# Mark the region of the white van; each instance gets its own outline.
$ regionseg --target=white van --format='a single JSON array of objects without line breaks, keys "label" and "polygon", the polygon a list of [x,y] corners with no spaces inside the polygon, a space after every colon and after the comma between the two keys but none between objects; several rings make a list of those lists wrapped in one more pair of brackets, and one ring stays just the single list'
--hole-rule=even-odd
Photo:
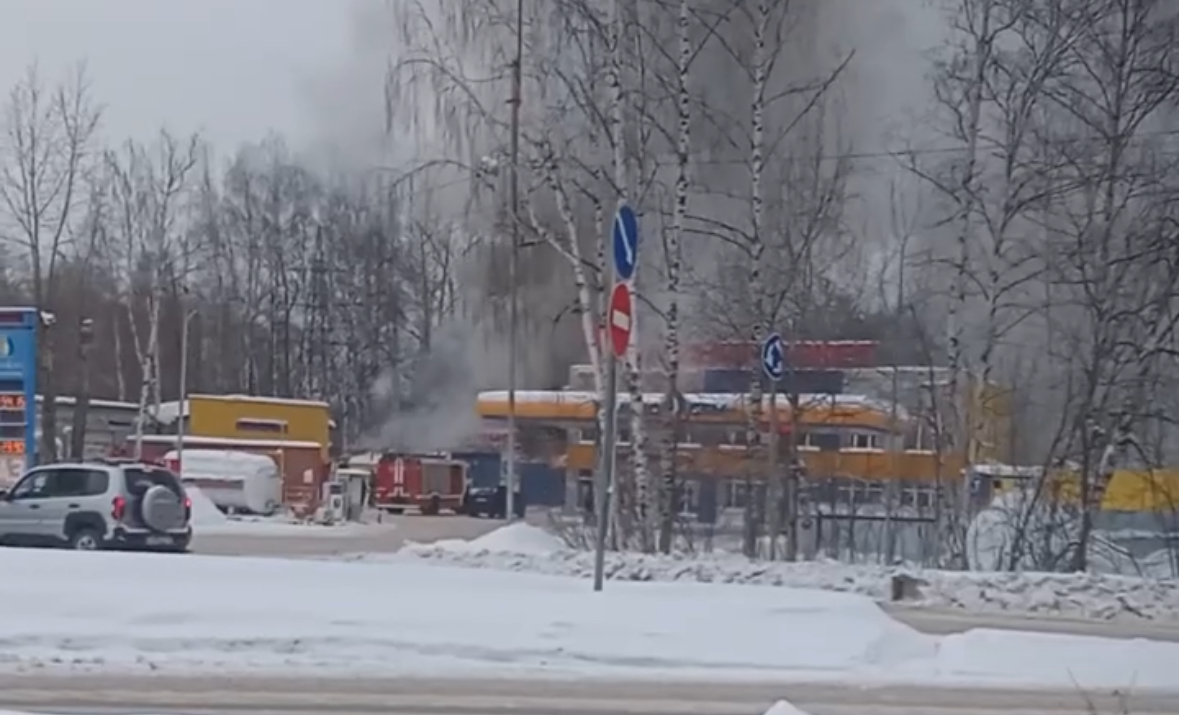
[{"label": "white van", "polygon": [[[282,507],[282,475],[275,460],[268,456],[238,451],[203,449],[184,449],[179,477],[184,484],[197,486],[220,510],[271,516]],[[175,466],[178,453],[171,451],[164,456],[165,463]]]}]

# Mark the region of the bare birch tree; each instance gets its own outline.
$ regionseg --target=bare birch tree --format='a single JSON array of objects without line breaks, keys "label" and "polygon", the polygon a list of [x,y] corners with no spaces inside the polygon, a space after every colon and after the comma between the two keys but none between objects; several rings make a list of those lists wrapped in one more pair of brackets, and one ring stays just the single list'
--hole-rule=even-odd
[{"label": "bare birch tree", "polygon": [[[147,147],[129,140],[121,153],[108,150],[105,164],[111,178],[114,222],[111,251],[121,262],[123,304],[140,370],[139,413],[135,447],[137,459],[141,454],[143,434],[150,414],[157,414],[161,396],[160,337],[164,285],[184,258],[178,241],[183,228],[179,225],[181,204],[189,187],[189,174],[197,164],[199,143],[196,136],[182,141],[162,131],[155,145]],[[144,309],[142,324],[136,311],[141,299]],[[154,401],[155,411],[148,410]]]},{"label": "bare birch tree", "polygon": [[[27,69],[24,78],[10,91],[4,110],[4,140],[0,163],[0,199],[6,216],[0,217],[0,238],[27,258],[32,302],[43,315],[52,316],[59,296],[58,269],[73,240],[71,230],[85,197],[81,187],[101,112],[91,99],[88,77],[80,65],[65,82],[50,88],[45,85],[35,64]],[[52,462],[57,460],[57,436],[56,401],[58,390],[54,358],[57,331],[61,329],[52,319],[43,321],[39,352],[40,389],[43,399],[39,461]]]},{"label": "bare birch tree", "polygon": [[1045,92],[1052,104],[1050,127],[1043,132],[1053,148],[1060,182],[1070,190],[1053,202],[1048,250],[1054,288],[1062,306],[1058,316],[1070,325],[1066,363],[1073,366],[1080,390],[1070,405],[1070,454],[1078,462],[1080,521],[1069,567],[1085,570],[1097,511],[1114,471],[1144,456],[1140,449],[1143,428],[1160,417],[1150,397],[1160,370],[1174,374],[1179,306],[1179,259],[1172,208],[1178,187],[1173,183],[1175,164],[1167,136],[1155,133],[1179,99],[1179,15],[1171,5],[1155,0],[1094,0],[1079,6],[1052,3],[1059,12],[1069,12],[1081,31],[1069,50],[1072,70],[1046,82]]},{"label": "bare birch tree", "polygon": [[[1044,271],[1035,216],[1056,188],[1046,180],[1039,135],[1046,100],[1044,88],[1070,65],[1068,54],[1080,30],[1077,18],[1048,3],[1029,3],[1018,0],[961,0],[953,17],[949,55],[935,65],[935,89],[949,137],[964,151],[928,169],[914,155],[908,167],[924,180],[950,214],[942,226],[953,234],[954,246],[948,251],[934,249],[934,265],[948,273],[947,332],[949,444],[970,462],[990,460],[998,453],[984,429],[984,414],[992,412],[998,365],[1018,348],[1012,341],[1025,321],[1039,313],[1036,290]],[[965,533],[964,496],[957,488],[938,488],[940,537],[951,563],[961,564]]]}]

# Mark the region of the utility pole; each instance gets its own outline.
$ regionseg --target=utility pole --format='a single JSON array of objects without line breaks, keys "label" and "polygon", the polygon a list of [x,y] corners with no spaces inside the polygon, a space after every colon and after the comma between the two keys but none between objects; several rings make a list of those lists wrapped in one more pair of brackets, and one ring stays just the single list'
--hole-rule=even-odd
[{"label": "utility pole", "polygon": [[185,312],[182,323],[181,341],[180,364],[178,383],[178,404],[175,446],[177,466],[177,477],[183,477],[183,455],[185,443],[188,412],[188,368],[189,334],[192,319],[197,315],[197,309],[190,309]]},{"label": "utility pole", "polygon": [[[895,519],[901,476],[899,472],[898,455],[904,448],[904,439],[900,432],[898,415],[899,389],[899,370],[898,361],[894,353],[892,361],[891,390],[889,425],[889,457],[891,469],[885,492],[885,532],[886,564],[891,566],[896,556],[897,542],[897,526]],[[901,335],[901,329],[903,322],[902,313],[904,302],[904,286],[908,235],[901,242],[897,285],[895,314],[897,322],[897,333]],[[918,501],[914,498],[915,506]]]},{"label": "utility pole", "polygon": [[517,383],[518,281],[520,240],[519,183],[518,165],[520,132],[520,114],[522,98],[522,71],[524,4],[523,0],[517,0],[516,15],[516,54],[512,69],[511,126],[510,191],[512,228],[509,267],[509,327],[508,422],[506,476],[505,518],[509,523],[515,519],[516,459],[516,393]]},{"label": "utility pole", "polygon": [[78,392],[76,396],[72,421],[70,457],[81,462],[85,455],[85,443],[91,394],[91,380],[90,359],[94,338],[94,320],[85,316],[79,323],[79,348],[78,352],[80,377]]}]

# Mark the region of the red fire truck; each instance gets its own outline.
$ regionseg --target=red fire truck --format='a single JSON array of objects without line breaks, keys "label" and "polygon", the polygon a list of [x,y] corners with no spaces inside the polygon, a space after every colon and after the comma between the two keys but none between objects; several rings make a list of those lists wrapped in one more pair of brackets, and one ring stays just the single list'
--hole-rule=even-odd
[{"label": "red fire truck", "polygon": [[398,514],[414,509],[425,515],[434,515],[446,511],[457,513],[461,511],[468,478],[468,465],[462,461],[451,459],[444,455],[419,455],[385,454],[379,460],[374,473],[373,506],[389,513]]}]

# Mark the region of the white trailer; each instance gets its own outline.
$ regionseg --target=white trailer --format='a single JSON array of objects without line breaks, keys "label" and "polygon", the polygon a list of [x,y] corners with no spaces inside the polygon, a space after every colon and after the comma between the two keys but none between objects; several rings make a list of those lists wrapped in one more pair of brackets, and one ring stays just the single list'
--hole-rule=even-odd
[{"label": "white trailer", "polygon": [[[198,487],[222,511],[269,515],[273,514],[281,508],[283,479],[277,463],[269,456],[238,451],[185,448],[178,476],[184,484]],[[178,453],[171,451],[165,455],[165,462],[175,469]]]}]

